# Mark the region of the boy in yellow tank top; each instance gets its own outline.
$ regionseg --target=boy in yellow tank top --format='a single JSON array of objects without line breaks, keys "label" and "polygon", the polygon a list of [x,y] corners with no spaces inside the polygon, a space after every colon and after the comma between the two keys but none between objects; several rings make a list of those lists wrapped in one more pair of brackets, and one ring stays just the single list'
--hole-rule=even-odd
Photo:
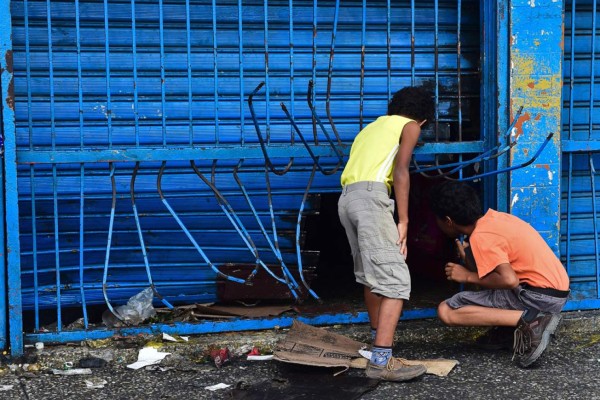
[{"label": "boy in yellow tank top", "polygon": [[[338,203],[338,213],[347,235],[352,251],[356,281],[364,286],[364,295],[373,334],[372,356],[366,371],[367,377],[391,381],[405,381],[422,375],[425,371],[424,366],[408,366],[392,356],[393,339],[404,301],[409,299],[411,286],[409,272],[405,260],[407,252],[408,202],[410,185],[409,174],[409,164],[423,125],[433,117],[434,105],[431,94],[422,88],[408,87],[395,93],[388,106],[388,112],[361,130],[354,140],[348,162],[341,177],[343,190]],[[395,194],[398,223],[394,220],[394,201],[389,198],[392,188]]]}]

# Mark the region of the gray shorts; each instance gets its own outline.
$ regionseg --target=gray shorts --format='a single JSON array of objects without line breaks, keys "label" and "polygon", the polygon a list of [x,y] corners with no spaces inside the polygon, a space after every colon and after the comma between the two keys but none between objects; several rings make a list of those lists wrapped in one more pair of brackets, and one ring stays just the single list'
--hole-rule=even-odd
[{"label": "gray shorts", "polygon": [[372,292],[389,298],[409,300],[411,286],[409,270],[399,247],[396,243],[398,239],[397,227],[393,217],[394,213],[394,201],[390,199],[385,184],[378,182],[358,182],[344,187],[338,203],[338,212],[341,222],[345,229],[351,248],[354,264],[355,277],[357,282],[370,288]]},{"label": "gray shorts", "polygon": [[456,309],[470,305],[474,305],[491,308],[517,310],[525,310],[531,308],[544,312],[553,313],[559,313],[563,308],[568,298],[561,298],[535,292],[524,288],[521,284],[517,288],[511,289],[505,289],[473,291],[463,291],[446,300],[447,305],[452,309]]}]

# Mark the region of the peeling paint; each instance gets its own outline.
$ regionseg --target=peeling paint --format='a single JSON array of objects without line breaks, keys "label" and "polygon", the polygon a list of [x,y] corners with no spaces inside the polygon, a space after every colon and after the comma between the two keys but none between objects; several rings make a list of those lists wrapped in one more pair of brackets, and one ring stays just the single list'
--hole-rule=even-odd
[{"label": "peeling paint", "polygon": [[514,126],[514,131],[516,132],[515,136],[519,136],[523,134],[523,124],[531,119],[531,115],[528,113],[524,113],[524,114],[520,116]]},{"label": "peeling paint", "polygon": [[11,75],[13,72],[13,51],[11,50],[7,50],[5,56],[6,65],[6,69]]},{"label": "peeling paint", "polygon": [[534,39],[533,43],[534,43],[535,46],[540,46],[540,42],[541,43],[539,39]]},{"label": "peeling paint", "polygon": [[527,85],[528,87],[532,89],[535,88],[535,83],[533,82],[529,82]]},{"label": "peeling paint", "polygon": [[14,79],[12,76],[11,78],[8,85],[8,95],[6,99],[6,103],[8,107],[12,110],[14,110],[15,106],[14,84]]},{"label": "peeling paint", "polygon": [[528,3],[533,9],[536,5],[535,2],[535,1],[536,0],[529,0]]},{"label": "peeling paint", "polygon": [[518,193],[515,193],[515,194],[512,199],[511,203],[511,207],[515,207],[513,206],[518,202],[519,198]]},{"label": "peeling paint", "polygon": [[534,119],[535,121],[539,121],[541,118],[541,114],[537,114],[535,118]]}]

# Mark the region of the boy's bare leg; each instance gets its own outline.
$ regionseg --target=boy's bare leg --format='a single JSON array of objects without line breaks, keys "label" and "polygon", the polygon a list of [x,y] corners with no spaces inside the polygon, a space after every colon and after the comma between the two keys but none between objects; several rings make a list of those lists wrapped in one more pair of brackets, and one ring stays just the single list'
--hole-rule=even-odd
[{"label": "boy's bare leg", "polygon": [[448,306],[446,302],[442,302],[438,307],[438,315],[441,321],[447,325],[454,326],[507,326],[516,327],[523,313],[521,310],[511,310],[491,308],[471,305],[455,309]]},{"label": "boy's bare leg", "polygon": [[399,319],[401,315],[403,304],[403,299],[394,299],[385,297],[381,297],[379,312],[376,338],[375,339],[374,346],[392,347],[394,336]]},{"label": "boy's bare leg", "polygon": [[362,286],[364,287],[364,298],[367,309],[368,314],[370,323],[372,329],[378,329],[378,324],[379,314],[382,297],[371,292],[370,288],[366,286]]}]

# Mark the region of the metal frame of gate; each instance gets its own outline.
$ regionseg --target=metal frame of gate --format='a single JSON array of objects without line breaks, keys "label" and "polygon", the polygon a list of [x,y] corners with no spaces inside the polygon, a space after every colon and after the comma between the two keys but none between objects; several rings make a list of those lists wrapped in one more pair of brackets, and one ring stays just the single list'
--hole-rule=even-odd
[{"label": "metal frame of gate", "polygon": [[[172,146],[167,145],[166,133],[165,98],[166,92],[164,86],[166,56],[164,50],[165,43],[163,13],[163,1],[159,2],[160,11],[159,15],[160,49],[157,59],[161,82],[160,99],[158,103],[162,109],[158,114],[160,132],[158,136],[159,142],[149,145],[140,145],[139,137],[136,132],[134,146],[123,146],[113,143],[110,128],[112,118],[110,80],[110,67],[104,77],[108,95],[106,117],[109,130],[108,147],[92,148],[88,146],[60,148],[54,140],[54,119],[45,146],[40,147],[18,148],[15,130],[15,123],[12,61],[7,56],[12,53],[11,1],[0,0],[0,53],[2,60],[2,93],[3,123],[5,138],[4,156],[5,170],[7,257],[8,320],[10,345],[13,355],[23,351],[23,342],[60,342],[111,337],[117,331],[113,329],[95,329],[63,330],[59,327],[55,332],[37,332],[23,334],[21,279],[20,233],[19,224],[18,171],[20,167],[30,168],[34,165],[45,165],[47,169],[44,173],[49,177],[54,177],[54,211],[50,210],[56,238],[59,234],[56,195],[57,173],[63,165],[81,165],[82,177],[85,165],[92,163],[110,163],[112,178],[113,164],[139,162],[177,162],[191,160],[210,161],[215,160],[236,162],[241,159],[264,161],[265,157],[279,160],[292,158],[304,161],[304,169],[319,163],[318,159],[327,160],[329,168],[335,164],[338,150],[347,156],[351,131],[345,133],[343,145],[330,146],[322,135],[305,144],[294,141],[294,134],[288,135],[287,141],[273,132],[272,141],[262,148],[257,141],[243,141],[239,144],[220,142],[217,134],[214,143],[178,143]],[[496,132],[497,119],[495,103],[482,101],[480,110],[483,130],[479,139],[466,141],[460,135],[457,142],[448,143],[440,140],[435,133],[437,139],[418,148],[416,152],[427,160],[436,155],[454,155],[455,163],[468,163],[468,159],[496,145],[497,138],[484,132]],[[118,329],[121,335],[162,332],[173,333],[201,333],[270,328],[290,325],[292,318],[284,318],[193,323],[159,324]],[[495,46],[488,42],[482,44],[479,50],[484,56],[481,61],[482,77],[480,93],[495,99],[497,62],[507,61],[495,58]],[[416,35],[415,18],[416,4],[414,0],[406,4],[411,16],[403,16],[411,24],[406,36],[412,39],[412,49],[404,54],[414,62],[402,73],[407,82],[413,82],[420,76],[420,72],[416,70],[414,60],[420,56],[415,53],[414,41]],[[461,18],[463,2],[458,0],[455,5],[458,12],[457,24],[454,28],[458,39],[455,57],[458,65],[458,120],[459,132],[462,126],[461,87]],[[496,24],[495,5],[482,0],[480,25],[487,37],[493,37],[501,27]],[[346,314],[324,315],[304,320],[309,323],[320,324],[366,322],[366,312],[355,315]],[[212,45],[207,47],[214,56],[214,62],[211,68],[215,77],[219,76],[216,18],[217,1],[202,3],[205,8],[212,11]],[[383,8],[387,10],[387,45],[383,47],[382,60],[387,60],[388,89],[385,98],[390,95],[392,74],[390,61],[392,53],[390,37],[391,31],[391,2],[387,0]],[[358,59],[364,61],[367,44],[367,3],[354,3],[354,12],[361,14],[361,39],[362,54]],[[361,125],[364,118],[369,118],[368,95],[365,91],[363,66],[358,101]],[[105,64],[110,65],[108,1],[104,1],[105,15],[97,23],[104,26],[106,30]],[[437,57],[438,33],[438,8],[442,2],[435,0],[429,9],[435,14],[433,38]],[[314,80],[327,74],[317,70],[316,54],[319,43],[313,41],[312,64],[310,72]],[[435,316],[435,309],[406,311],[404,318],[418,318]],[[218,84],[214,79],[214,118],[218,130],[219,112]],[[50,79],[50,113],[54,112],[54,103],[52,75],[52,51],[49,51]],[[330,6],[334,3],[313,1],[302,3],[316,16],[320,5],[326,3]],[[491,158],[480,159],[483,170],[490,170],[496,168],[496,160]],[[315,190],[338,191],[336,182],[319,185]],[[0,299],[0,339],[6,338],[6,324],[2,325],[2,304]],[[266,13],[264,21],[266,31],[268,1],[255,4]],[[190,3],[186,2],[188,20],[187,41],[189,58],[190,32],[189,23]],[[52,44],[52,22],[48,13],[48,43]],[[260,122],[269,124],[269,107],[260,117]],[[307,118],[301,128],[309,132],[314,124]],[[426,72],[437,81],[439,71],[436,64],[434,70]],[[335,38],[331,21],[322,24],[329,27],[328,34]],[[56,311],[60,317],[60,289],[57,289],[58,303]],[[239,97],[240,108],[246,100],[247,92]],[[488,188],[495,187],[493,178],[485,181]],[[316,30],[318,20],[313,17],[311,29]],[[58,267],[56,286],[60,288],[60,272]],[[441,103],[436,83],[436,105]],[[267,55],[268,38],[265,34],[264,50]],[[321,105],[326,96],[323,89],[320,93]],[[81,107],[82,89],[80,84],[78,98]],[[266,101],[268,105],[270,93],[267,82]],[[327,58],[320,57],[321,64],[327,64]],[[134,128],[138,128],[139,121],[136,116]],[[265,61],[267,79],[269,63]],[[486,202],[494,203],[493,195]],[[239,1],[238,5],[241,12],[243,2]],[[239,35],[243,32],[240,19]],[[46,6],[51,7],[52,2],[46,1]],[[133,1],[128,6],[135,6],[137,2]],[[339,10],[339,0],[334,7]],[[239,66],[244,66],[240,57]],[[75,126],[83,127],[80,121]],[[55,255],[58,264],[58,249]],[[333,40],[330,49],[333,54]],[[505,126],[510,124],[507,118]],[[0,284],[5,282],[0,277]],[[239,51],[242,58],[241,45]],[[137,100],[137,90],[134,94]]]}]

